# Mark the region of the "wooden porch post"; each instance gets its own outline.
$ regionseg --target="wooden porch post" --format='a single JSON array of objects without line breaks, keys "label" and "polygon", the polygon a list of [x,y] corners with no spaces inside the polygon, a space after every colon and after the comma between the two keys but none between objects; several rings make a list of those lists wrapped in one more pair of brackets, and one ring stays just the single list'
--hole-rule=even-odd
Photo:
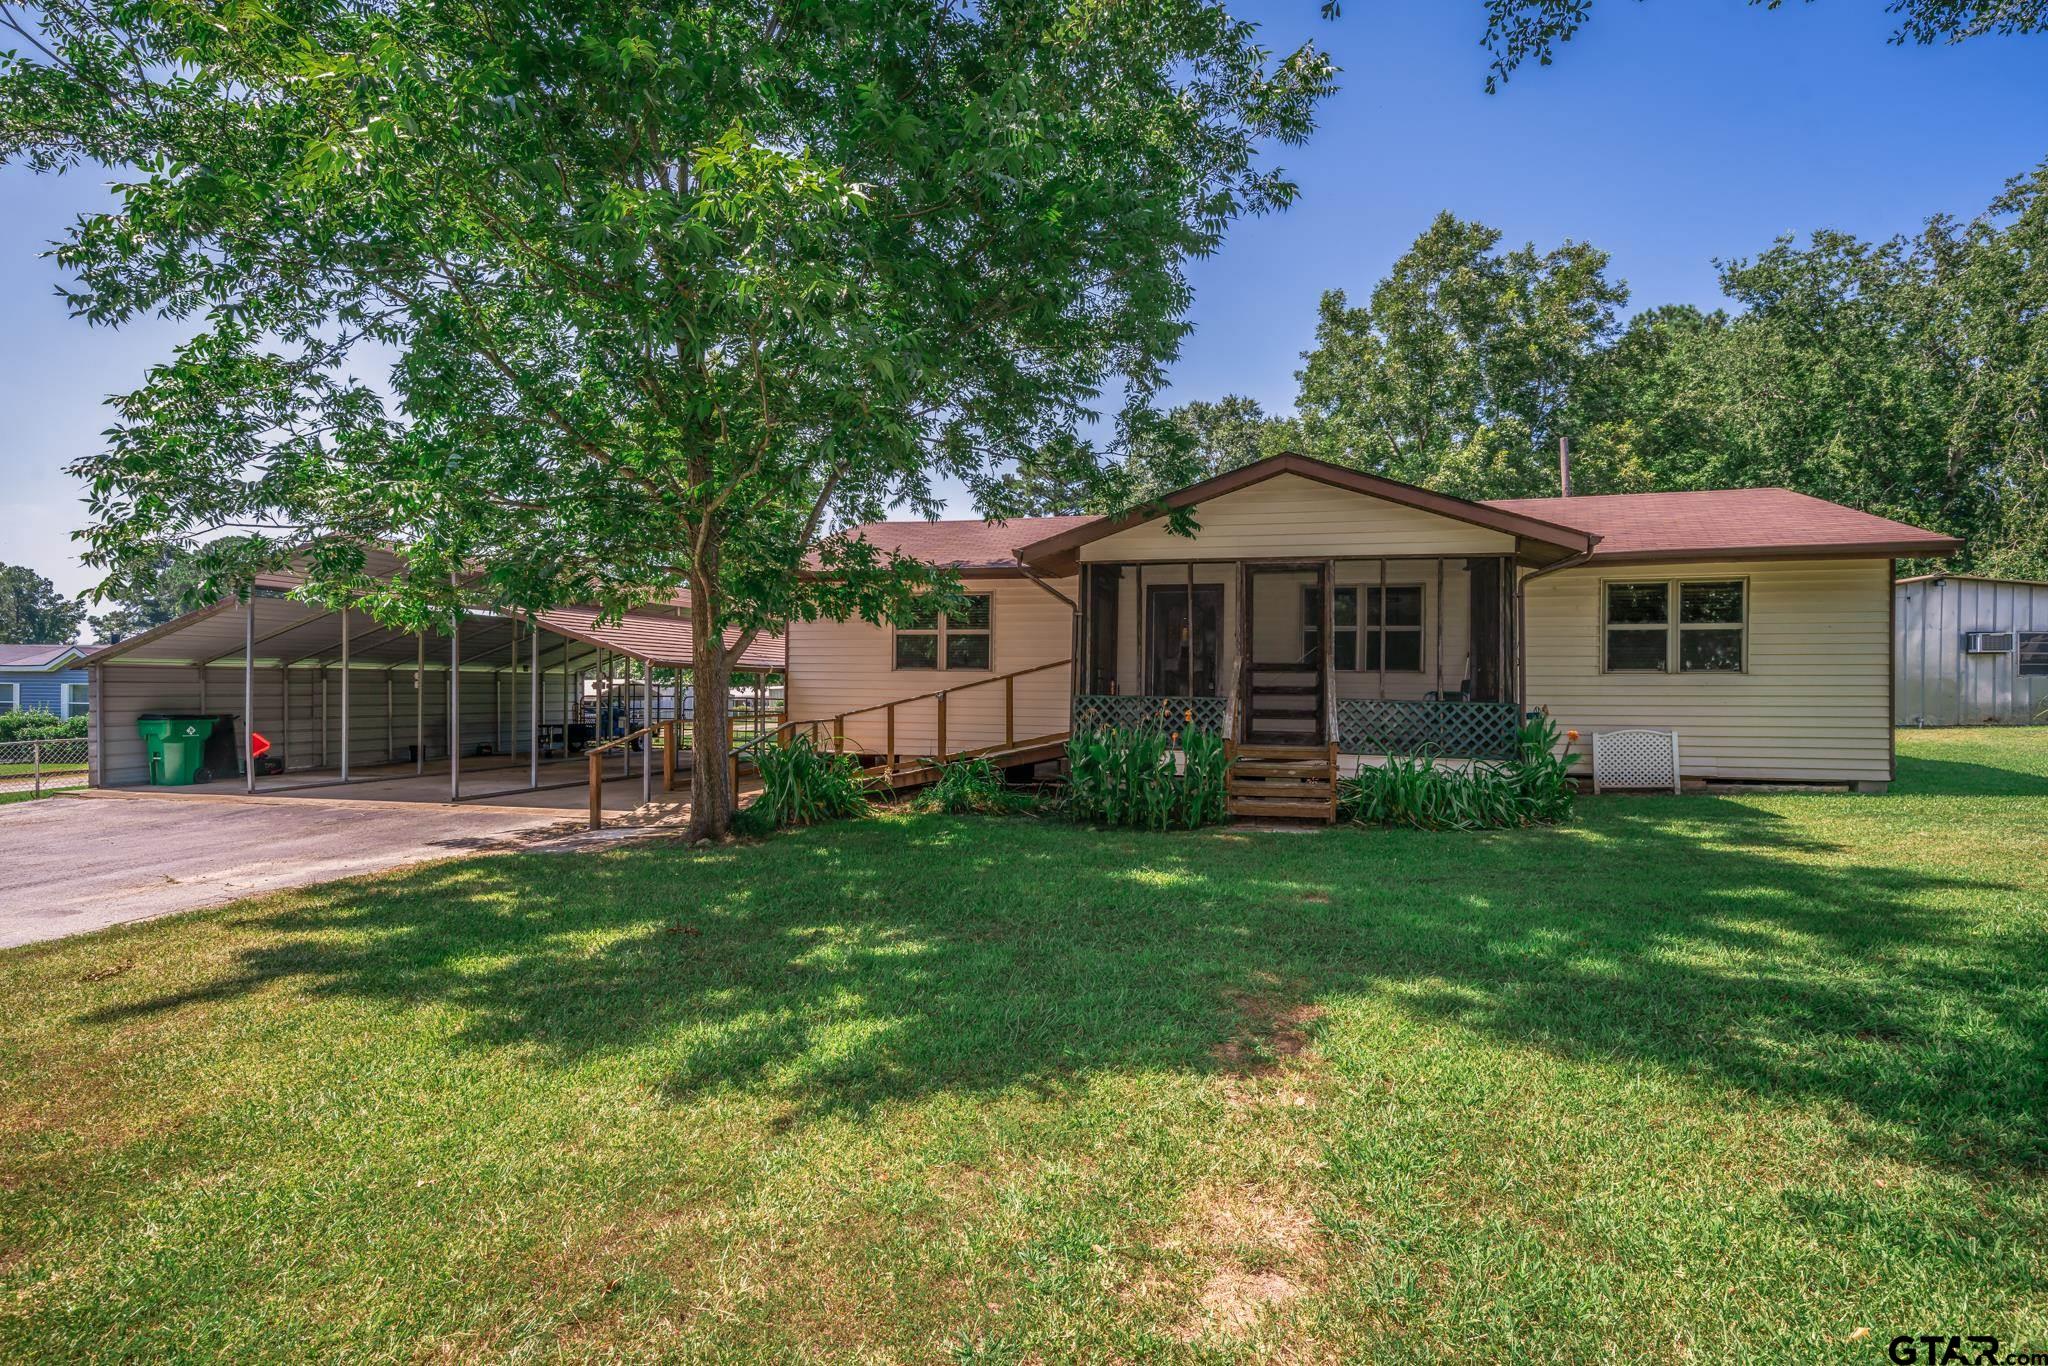
[{"label": "wooden porch post", "polygon": [[340,614],[340,659],[341,681],[340,714],[340,780],[346,783],[349,779],[351,728],[351,668],[350,611],[345,605]]},{"label": "wooden porch post", "polygon": [[1239,562],[1237,566],[1237,602],[1235,652],[1237,665],[1233,709],[1236,719],[1232,728],[1232,738],[1238,740],[1248,739],[1251,728],[1250,708],[1253,659],[1251,655],[1251,593],[1252,573],[1249,565]]},{"label": "wooden porch post", "polygon": [[1436,561],[1436,601],[1433,611],[1435,623],[1434,656],[1435,666],[1434,670],[1436,695],[1439,702],[1443,701],[1443,677],[1442,658],[1445,575],[1443,557],[1437,556]]},{"label": "wooden porch post", "polygon": [[[1320,566],[1321,594],[1319,643],[1321,655],[1322,694],[1321,703],[1323,737],[1326,742],[1334,739],[1335,670],[1334,619],[1335,559],[1328,559]],[[1384,576],[1384,559],[1381,570]]]},{"label": "wooden porch post", "polygon": [[[1389,614],[1387,598],[1388,570],[1387,560],[1383,554],[1379,562],[1379,626],[1377,643],[1379,648],[1378,693],[1379,700],[1386,701],[1387,627]],[[1363,611],[1367,604],[1360,604],[1361,614],[1366,619],[1361,622],[1361,632],[1370,622],[1370,613]]]},{"label": "wooden porch post", "polygon": [[532,625],[529,643],[529,789],[538,789],[541,735],[542,679],[540,656],[540,629],[536,620]]},{"label": "wooden porch post", "polygon": [[1185,607],[1184,630],[1184,659],[1186,695],[1191,700],[1196,694],[1194,641],[1195,633],[1194,584],[1194,563],[1190,561],[1184,565],[1184,597]]}]

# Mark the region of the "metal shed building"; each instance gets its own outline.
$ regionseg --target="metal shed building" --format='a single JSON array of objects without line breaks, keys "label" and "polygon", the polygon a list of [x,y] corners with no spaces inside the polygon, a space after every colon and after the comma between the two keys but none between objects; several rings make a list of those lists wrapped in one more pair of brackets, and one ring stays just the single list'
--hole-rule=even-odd
[{"label": "metal shed building", "polygon": [[1894,588],[1895,720],[1901,726],[2003,725],[2048,723],[2048,582],[2008,580],[1966,575],[1935,574],[1899,580]]}]

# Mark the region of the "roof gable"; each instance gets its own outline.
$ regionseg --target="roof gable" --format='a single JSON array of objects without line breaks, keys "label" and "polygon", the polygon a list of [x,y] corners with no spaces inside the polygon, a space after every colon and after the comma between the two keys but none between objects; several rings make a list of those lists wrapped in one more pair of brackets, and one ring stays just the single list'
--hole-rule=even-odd
[{"label": "roof gable", "polygon": [[72,662],[86,654],[85,648],[75,644],[8,643],[0,645],[0,670],[25,672],[34,671],[50,671],[75,666]]},{"label": "roof gable", "polygon": [[[1551,562],[1586,552],[1597,538],[1580,530],[1507,509],[1470,501],[1292,453],[1282,453],[1178,490],[1152,503],[1117,516],[1094,519],[1020,546],[1017,553],[1025,564],[1044,573],[1071,574],[1085,546],[1166,517],[1169,512],[1221,499],[1283,476],[1291,476],[1513,538],[1518,551],[1539,562]],[[1318,554],[1314,544],[1302,544],[1301,554]]]}]

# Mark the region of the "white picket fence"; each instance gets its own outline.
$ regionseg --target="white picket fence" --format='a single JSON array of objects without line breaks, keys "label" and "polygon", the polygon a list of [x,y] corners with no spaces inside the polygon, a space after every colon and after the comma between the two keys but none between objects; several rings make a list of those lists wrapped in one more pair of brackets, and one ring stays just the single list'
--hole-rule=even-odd
[{"label": "white picket fence", "polygon": [[0,742],[0,794],[28,792],[37,795],[55,790],[88,786],[89,781],[88,740],[84,736],[58,739],[29,739]]}]

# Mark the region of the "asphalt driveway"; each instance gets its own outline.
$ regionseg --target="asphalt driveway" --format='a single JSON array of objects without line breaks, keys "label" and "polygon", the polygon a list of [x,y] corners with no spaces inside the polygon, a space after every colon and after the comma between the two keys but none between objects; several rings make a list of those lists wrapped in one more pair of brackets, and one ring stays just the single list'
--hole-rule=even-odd
[{"label": "asphalt driveway", "polygon": [[574,828],[564,813],[431,804],[383,804],[298,798],[204,800],[139,797],[58,798],[0,805],[0,949],[254,895],[427,860],[541,841]]}]

